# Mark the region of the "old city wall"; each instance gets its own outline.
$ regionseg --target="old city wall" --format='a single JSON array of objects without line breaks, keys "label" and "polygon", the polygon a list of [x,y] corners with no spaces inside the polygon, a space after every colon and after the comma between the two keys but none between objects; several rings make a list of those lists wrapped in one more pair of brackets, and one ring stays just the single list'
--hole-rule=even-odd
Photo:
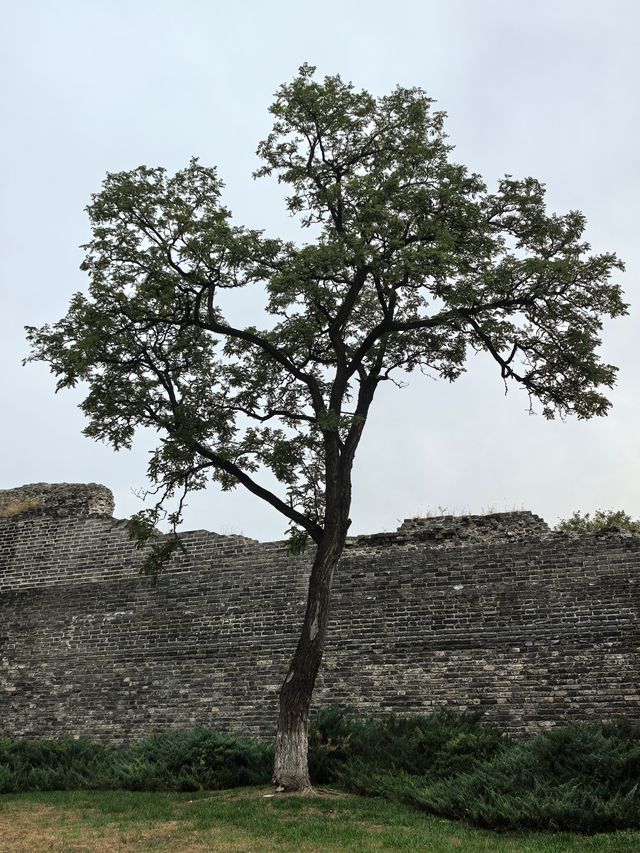
[{"label": "old city wall", "polygon": [[[260,543],[246,538],[196,531],[183,535],[186,549],[157,580],[139,575],[141,557],[127,537],[125,523],[112,518],[113,500],[104,486],[33,486],[0,493],[0,733],[31,736],[81,735],[118,742],[140,738],[154,730],[201,724],[265,735],[273,730],[279,688],[301,624],[310,559],[289,556],[283,543]],[[329,640],[316,694],[317,706],[342,701],[370,714],[424,712],[443,705],[466,709],[485,707],[486,717],[518,734],[571,719],[600,719],[625,714],[639,718],[640,535],[613,531],[587,536],[553,533],[535,515],[520,513],[410,520],[394,532],[350,539],[336,579]]]}]

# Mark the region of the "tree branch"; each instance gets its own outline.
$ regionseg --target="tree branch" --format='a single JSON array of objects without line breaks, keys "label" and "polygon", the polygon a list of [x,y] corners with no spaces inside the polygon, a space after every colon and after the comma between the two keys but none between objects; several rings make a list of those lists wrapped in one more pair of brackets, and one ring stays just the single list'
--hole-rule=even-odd
[{"label": "tree branch", "polygon": [[[197,440],[184,436],[185,443],[196,451],[204,458],[210,461],[214,467],[225,472],[234,478],[252,493],[264,500],[286,517],[306,530],[312,540],[318,543],[322,537],[323,529],[316,523],[303,514],[294,509],[272,492],[254,481],[251,477],[236,464],[213,451]],[[171,377],[156,366],[153,360],[149,358],[149,367],[153,370],[166,391],[174,417],[178,421],[180,417],[179,403]]]},{"label": "tree branch", "polygon": [[221,456],[198,442],[192,442],[193,446],[201,456],[208,460],[217,468],[230,475],[251,492],[271,505],[287,518],[307,531],[312,540],[317,543],[322,539],[323,528],[309,518],[291,507],[271,491],[261,486],[257,483],[237,465]]},{"label": "tree branch", "polygon": [[[221,335],[243,340],[258,346],[270,355],[292,375],[307,386],[310,392],[316,414],[324,411],[324,404],[320,390],[314,377],[301,371],[280,349],[265,339],[256,334],[220,323],[214,320],[211,299],[216,286],[208,281],[205,285],[209,290],[208,309],[208,322],[204,323],[195,315],[191,320],[178,323],[173,322],[172,325],[183,325],[187,323]],[[176,262],[166,245],[166,241],[153,225],[137,212],[132,207],[129,211],[138,222],[140,226],[155,244],[164,251],[167,262],[173,270],[191,286],[198,283],[194,280],[194,274],[186,271]],[[172,322],[162,318],[156,318],[166,322]]]}]

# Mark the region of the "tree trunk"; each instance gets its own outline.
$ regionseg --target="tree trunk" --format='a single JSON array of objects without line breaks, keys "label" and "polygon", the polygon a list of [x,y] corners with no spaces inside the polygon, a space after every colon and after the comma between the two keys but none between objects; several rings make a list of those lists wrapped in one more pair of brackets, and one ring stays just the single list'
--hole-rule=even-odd
[{"label": "tree trunk", "polygon": [[310,577],[306,611],[300,638],[280,693],[280,706],[273,777],[272,781],[277,791],[303,791],[311,788],[308,766],[308,733],[309,711],[313,689],[322,658],[326,636],[333,574],[343,549],[347,528],[327,532],[318,546]]}]

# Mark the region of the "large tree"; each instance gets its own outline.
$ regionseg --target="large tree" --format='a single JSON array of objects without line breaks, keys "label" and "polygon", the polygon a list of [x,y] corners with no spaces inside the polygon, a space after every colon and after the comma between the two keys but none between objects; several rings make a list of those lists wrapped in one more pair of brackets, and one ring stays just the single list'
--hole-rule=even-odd
[{"label": "large tree", "polygon": [[[383,381],[397,382],[415,368],[453,382],[464,370],[467,350],[484,351],[496,362],[503,382],[520,384],[546,417],[605,415],[610,404],[600,390],[614,384],[616,369],[597,356],[602,318],[626,313],[620,289],[609,277],[623,266],[613,253],[591,254],[583,238],[585,219],[579,211],[557,216],[546,212],[544,186],[536,179],[504,177],[491,193],[480,176],[451,161],[443,128],[444,116],[420,88],[399,88],[378,99],[333,76],[317,82],[311,66],[303,66],[294,80],[280,88],[271,107],[273,130],[257,149],[263,163],[256,176],[275,175],[288,189],[287,206],[307,230],[308,241],[288,242],[234,225],[220,199],[222,185],[215,170],[194,161],[171,177],[161,168],[142,167],[108,176],[88,207],[93,230],[83,267],[89,278],[88,294],[75,294],[66,317],[53,325],[28,329],[33,359],[48,361],[62,388],[81,382],[89,389],[82,408],[89,419],[85,434],[127,448],[139,427],[153,427],[161,436],[147,472],[159,497],[155,510],[139,515],[132,529],[143,540],[149,535],[164,501],[175,496],[180,504],[171,521],[178,523],[183,496],[215,479],[225,490],[241,485],[279,511],[289,521],[291,548],[300,549],[310,540],[315,550],[301,635],[282,686],[273,781],[280,790],[304,789],[310,786],[306,755],[309,707],[327,633],[332,580],[349,530],[353,463],[376,390]],[[223,314],[224,290],[257,288],[266,306],[262,328],[232,324]],[[177,540],[168,540],[151,554],[151,563],[166,559]],[[264,486],[264,470],[272,472],[278,487]]]}]

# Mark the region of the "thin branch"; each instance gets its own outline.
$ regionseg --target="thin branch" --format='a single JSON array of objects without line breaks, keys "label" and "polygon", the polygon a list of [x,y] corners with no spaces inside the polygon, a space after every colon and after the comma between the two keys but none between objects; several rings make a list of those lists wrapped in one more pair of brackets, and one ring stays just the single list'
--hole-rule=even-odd
[{"label": "thin branch", "polygon": [[[223,471],[231,476],[248,490],[268,503],[286,517],[306,530],[314,541],[318,544],[324,532],[320,526],[303,514],[294,509],[272,492],[256,482],[239,466],[194,439],[185,439],[186,443],[200,454],[203,458],[207,459],[218,469]],[[167,393],[174,417],[179,418],[179,404],[173,383],[169,374],[158,369],[150,358],[149,365],[156,375]]]},{"label": "thin branch", "polygon": [[198,442],[192,442],[193,446],[201,456],[211,461],[214,466],[230,475],[251,492],[271,505],[287,518],[307,531],[314,542],[319,543],[323,534],[323,528],[303,514],[294,509],[269,490],[261,486],[257,483],[237,465],[221,456]]}]

